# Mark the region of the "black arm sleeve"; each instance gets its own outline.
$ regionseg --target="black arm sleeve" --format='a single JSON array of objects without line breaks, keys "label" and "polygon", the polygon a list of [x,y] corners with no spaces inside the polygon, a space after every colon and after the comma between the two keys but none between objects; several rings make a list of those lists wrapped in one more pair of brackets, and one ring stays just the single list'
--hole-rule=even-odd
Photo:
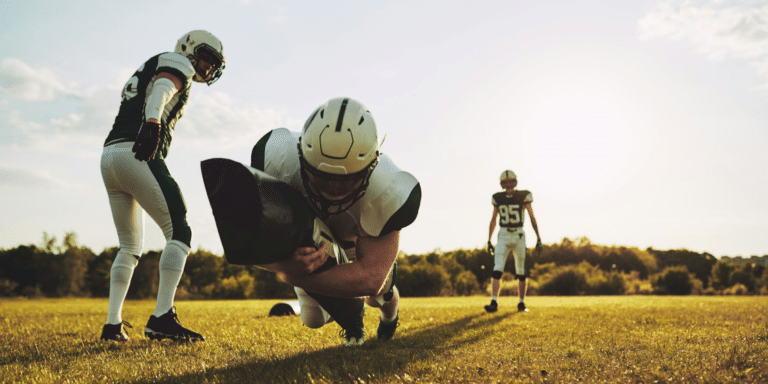
[{"label": "black arm sleeve", "polygon": [[271,131],[266,134],[257,142],[252,151],[251,158],[251,162],[250,166],[264,172],[265,162],[265,148],[268,141],[271,135],[272,131]]},{"label": "black arm sleeve", "polygon": [[412,190],[406,201],[401,208],[393,214],[384,226],[379,236],[383,236],[397,230],[399,230],[409,225],[414,222],[417,216],[420,205],[421,195],[421,191],[420,184],[417,183]]}]

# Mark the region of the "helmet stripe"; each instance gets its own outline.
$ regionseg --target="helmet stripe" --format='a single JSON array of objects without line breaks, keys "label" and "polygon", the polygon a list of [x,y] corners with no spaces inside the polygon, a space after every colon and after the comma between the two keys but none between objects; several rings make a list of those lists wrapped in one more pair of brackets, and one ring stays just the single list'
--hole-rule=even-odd
[{"label": "helmet stripe", "polygon": [[349,98],[344,98],[341,105],[339,115],[337,120],[337,124],[335,130],[336,132],[340,132],[342,128],[342,123],[343,121],[346,108],[349,101]]}]

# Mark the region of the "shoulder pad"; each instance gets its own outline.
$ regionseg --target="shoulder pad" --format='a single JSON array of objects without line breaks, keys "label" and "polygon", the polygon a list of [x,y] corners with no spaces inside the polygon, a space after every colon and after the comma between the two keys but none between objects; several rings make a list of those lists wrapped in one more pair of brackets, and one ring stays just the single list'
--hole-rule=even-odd
[{"label": "shoulder pad", "polygon": [[161,54],[158,58],[158,62],[157,73],[162,72],[168,72],[173,74],[180,78],[180,79],[188,82],[195,73],[194,68],[189,60],[185,57],[176,53],[170,52]]},{"label": "shoulder pad", "polygon": [[358,204],[363,204],[360,220],[360,224],[364,232],[374,236],[380,236],[385,225],[389,220],[408,200],[413,190],[418,184],[417,179],[409,173],[398,168],[387,155],[381,154],[379,163],[371,176],[370,184],[363,199]]}]

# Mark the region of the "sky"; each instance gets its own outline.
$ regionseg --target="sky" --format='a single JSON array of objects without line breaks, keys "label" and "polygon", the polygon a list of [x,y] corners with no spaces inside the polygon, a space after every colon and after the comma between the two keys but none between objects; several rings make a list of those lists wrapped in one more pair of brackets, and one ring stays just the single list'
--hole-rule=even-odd
[{"label": "sky", "polygon": [[[384,143],[381,150],[420,181],[423,194],[418,220],[401,232],[401,251],[411,254],[485,247],[492,212],[491,195],[500,190],[499,175],[508,168],[518,174],[518,188],[533,192],[533,210],[545,245],[587,236],[594,244],[707,252],[717,256],[768,255],[768,1],[711,0],[559,1],[414,0],[410,1],[211,1],[0,0],[0,250],[42,242],[43,233],[60,238],[75,231],[79,243],[96,251],[119,245],[99,169],[102,146],[118,109],[122,87],[136,69],[152,55],[173,50],[177,40],[189,30],[206,29],[223,41],[227,69],[214,85],[194,84],[184,117],[178,122],[166,164],[184,193],[193,234],[192,248],[223,252],[200,175],[200,161],[220,156],[248,164],[253,144],[268,131],[281,126],[298,131],[313,109],[333,97],[348,96],[363,102],[373,114]],[[150,218],[145,219],[145,250],[161,250],[165,239]],[[525,225],[528,247],[534,246],[536,237],[528,219]]]}]

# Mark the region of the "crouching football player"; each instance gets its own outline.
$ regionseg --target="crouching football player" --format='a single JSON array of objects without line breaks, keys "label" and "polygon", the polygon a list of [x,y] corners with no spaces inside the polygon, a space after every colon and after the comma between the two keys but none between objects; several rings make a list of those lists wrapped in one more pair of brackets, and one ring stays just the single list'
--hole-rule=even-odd
[{"label": "crouching football player", "polygon": [[[350,262],[310,272],[326,257],[327,242],[319,247],[297,247],[289,259],[261,266],[282,276],[286,282],[294,286],[301,306],[300,315],[304,324],[314,329],[333,321],[328,305],[315,299],[321,296],[344,298],[364,297],[367,305],[381,309],[380,320],[377,332],[379,339],[386,340],[392,338],[399,324],[399,295],[396,285],[396,259],[399,248],[399,231],[416,220],[421,198],[419,182],[409,173],[399,169],[387,155],[379,153],[378,133],[372,114],[359,102],[350,98],[334,98],[320,106],[310,115],[301,132],[292,132],[284,128],[272,130],[259,140],[252,151],[251,166],[288,184],[301,192],[341,246]],[[351,324],[341,324],[346,345],[361,345],[365,340],[363,325],[364,305],[356,313],[357,320]]]}]

